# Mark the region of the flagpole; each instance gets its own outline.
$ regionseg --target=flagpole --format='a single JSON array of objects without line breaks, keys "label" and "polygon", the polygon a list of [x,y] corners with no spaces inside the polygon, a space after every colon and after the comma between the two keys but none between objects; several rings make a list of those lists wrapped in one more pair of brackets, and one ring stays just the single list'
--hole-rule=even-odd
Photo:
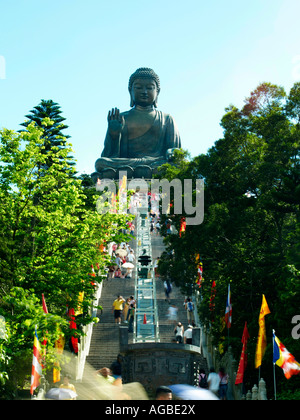
[{"label": "flagpole", "polygon": [[[274,391],[275,401],[277,397],[276,388],[276,375],[274,359],[273,357],[273,370],[274,386]],[[275,331],[273,328],[273,335],[272,339],[273,347],[273,356],[274,354],[274,343],[275,335]]]},{"label": "flagpole", "polygon": [[275,401],[276,399],[276,378],[275,367],[275,363],[273,363],[273,369],[274,383],[274,389]]},{"label": "flagpole", "polygon": [[228,332],[228,351],[229,349],[229,328],[227,328]]},{"label": "flagpole", "polygon": [[[31,397],[30,396],[31,400],[35,399],[34,392],[31,393],[30,391]],[[35,325],[34,338],[37,330],[37,325]],[[31,373],[31,386],[32,384],[32,371]],[[33,351],[34,349],[34,344],[33,346]],[[32,365],[33,367],[33,363],[32,361]]]},{"label": "flagpole", "polygon": [[230,342],[229,337],[229,328],[231,327],[232,319],[232,312],[231,297],[230,286],[230,282],[228,285],[228,292],[226,305],[225,316],[225,321],[227,325],[228,337],[228,351],[229,349]]}]

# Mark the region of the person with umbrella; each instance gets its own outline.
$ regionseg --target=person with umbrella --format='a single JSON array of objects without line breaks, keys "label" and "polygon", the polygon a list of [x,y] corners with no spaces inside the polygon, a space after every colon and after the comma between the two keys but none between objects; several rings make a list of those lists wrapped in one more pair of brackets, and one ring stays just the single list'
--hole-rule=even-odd
[{"label": "person with umbrella", "polygon": [[77,397],[77,393],[76,393],[70,389],[58,388],[51,388],[45,395],[45,399],[62,400],[75,400]]},{"label": "person with umbrella", "polygon": [[132,269],[134,268],[134,264],[133,264],[130,262],[125,262],[122,266],[122,268],[126,268],[126,271],[124,275],[124,278],[131,278]]},{"label": "person with umbrella", "polygon": [[183,400],[218,400],[217,396],[214,393],[207,389],[199,388],[186,384],[174,384],[176,385],[171,385],[169,386],[173,394],[174,394],[179,398]]},{"label": "person with umbrella", "polygon": [[[67,390],[72,391],[69,393],[65,392],[65,398],[63,395],[64,391],[60,392],[60,398],[58,399],[76,400],[76,396],[77,396],[75,387],[74,385],[70,383],[70,379],[69,375],[65,375],[63,379],[63,384],[61,384],[59,388],[62,390]],[[76,395],[75,397],[72,393],[75,393]]]}]

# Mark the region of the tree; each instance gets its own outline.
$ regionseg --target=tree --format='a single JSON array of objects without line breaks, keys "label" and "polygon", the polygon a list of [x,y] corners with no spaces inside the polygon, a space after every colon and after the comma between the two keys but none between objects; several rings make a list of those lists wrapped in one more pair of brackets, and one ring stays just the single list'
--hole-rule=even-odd
[{"label": "tree", "polygon": [[[6,353],[10,358],[8,370],[12,381],[16,365],[22,360],[24,365],[30,363],[34,326],[38,324],[38,332],[40,337],[47,335],[48,341],[47,348],[54,345],[57,334],[55,326],[59,323],[66,338],[70,338],[73,334],[80,335],[82,326],[93,322],[92,313],[94,292],[100,280],[90,276],[91,266],[98,267],[103,275],[110,260],[109,255],[102,251],[103,247],[113,240],[118,242],[129,239],[119,231],[126,228],[127,215],[106,213],[100,214],[96,211],[96,201],[98,196],[94,195],[94,207],[86,205],[87,198],[79,180],[69,176],[71,169],[68,164],[70,147],[59,148],[55,145],[45,154],[44,131],[33,123],[27,126],[27,131],[19,133],[4,129],[0,133],[0,198],[1,202],[0,219],[0,315],[5,316],[10,334]],[[81,314],[76,317],[77,331],[69,330],[69,320],[66,314],[67,308],[73,308]],[[45,296],[49,313],[45,318],[41,302],[42,292]],[[44,165],[49,158],[53,163],[45,170]],[[60,170],[63,164],[67,171]],[[92,197],[88,197],[91,204]]]},{"label": "tree", "polygon": [[[165,241],[167,248],[160,265],[163,274],[169,276],[188,293],[199,286],[194,283],[197,276],[196,254],[200,254],[204,269],[199,310],[202,324],[208,327],[216,345],[228,346],[224,332],[224,315],[228,286],[230,282],[233,305],[233,321],[230,333],[230,344],[238,360],[240,351],[240,340],[244,324],[246,320],[251,338],[249,342],[249,367],[254,357],[258,325],[257,321],[261,303],[261,295],[265,293],[271,312],[267,327],[268,337],[272,336],[273,327],[287,344],[291,352],[297,355],[296,343],[291,337],[291,319],[296,314],[300,295],[299,284],[299,222],[300,198],[299,193],[300,177],[299,154],[300,141],[299,132],[299,84],[295,84],[288,97],[280,86],[264,83],[252,92],[241,110],[232,105],[228,107],[221,121],[225,133],[208,152],[174,168],[165,166],[160,176],[172,176],[182,179],[205,179],[205,201],[204,222],[198,226],[187,226],[185,235],[166,235]],[[216,295],[214,299],[214,317],[210,308],[212,281],[216,281]],[[271,339],[265,358],[272,359]],[[178,231],[180,217],[176,216],[172,220]],[[272,370],[263,373],[265,379],[271,379]],[[253,369],[250,376],[258,377]],[[297,378],[291,386],[297,387]]]},{"label": "tree", "polygon": [[[53,147],[57,147],[59,150],[67,146],[66,140],[70,138],[70,135],[65,135],[61,132],[69,127],[62,122],[66,120],[61,114],[60,106],[52,100],[44,100],[42,99],[39,105],[33,108],[28,115],[24,116],[29,120],[19,124],[27,128],[33,121],[38,127],[43,128],[43,133],[42,138],[44,139],[42,153],[47,154]],[[68,165],[72,166],[76,165],[72,156],[68,156]],[[45,163],[45,169],[50,168],[52,161],[49,156]],[[45,125],[45,118],[48,118],[48,123]]]},{"label": "tree", "polygon": [[67,331],[68,327],[68,320],[62,317],[52,314],[45,314],[39,299],[32,291],[26,290],[20,287],[13,287],[1,300],[1,311],[5,317],[7,333],[3,341],[5,344],[4,359],[7,363],[3,363],[6,371],[5,380],[0,382],[0,397],[12,398],[16,397],[18,385],[22,388],[31,371],[33,342],[35,327],[37,326],[39,334],[40,343],[44,352],[43,340],[47,339],[47,350],[43,359],[44,371],[53,369],[53,350],[55,341],[59,338],[59,331],[57,327],[59,325],[62,330]]}]

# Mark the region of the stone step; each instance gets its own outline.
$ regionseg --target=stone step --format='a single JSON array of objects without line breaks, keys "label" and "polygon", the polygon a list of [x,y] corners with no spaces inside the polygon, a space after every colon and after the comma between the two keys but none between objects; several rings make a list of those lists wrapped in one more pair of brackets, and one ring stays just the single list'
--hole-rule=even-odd
[{"label": "stone step", "polygon": [[[111,363],[115,360],[120,350],[119,345],[119,326],[114,323],[114,316],[112,312],[112,305],[118,294],[121,294],[125,299],[134,294],[134,272],[132,278],[121,279],[117,278],[106,280],[104,280],[101,298],[100,297],[99,304],[102,308],[102,311],[98,310],[97,312],[100,322],[94,325],[89,354],[87,357],[87,362],[90,367],[97,370],[103,367],[110,367]],[[134,242],[132,242],[130,247],[135,248]]]},{"label": "stone step", "polygon": [[[119,327],[115,324],[112,311],[112,304],[119,292],[125,299],[131,295],[136,295],[134,288],[135,284],[134,277],[131,279],[115,279],[105,280],[103,286],[102,295],[99,304],[103,307],[102,312],[98,311],[97,315],[100,319],[99,323],[94,325],[90,348],[90,352],[87,358],[87,362],[92,368],[97,370],[103,367],[110,367],[111,363],[115,360],[120,350],[119,345]],[[169,305],[165,300],[165,296],[163,282],[160,278],[156,278],[156,290],[160,340],[161,343],[174,343],[175,339],[174,330],[175,326],[175,322],[170,322],[167,317]],[[186,311],[183,305],[185,297],[177,287],[173,284],[173,289],[170,295],[171,303],[175,305],[178,309],[178,321],[181,321],[186,330],[188,324]],[[158,236],[151,236],[152,246],[153,261],[160,255],[164,249],[162,238]],[[143,310],[148,310],[150,299],[146,299],[144,295],[144,299],[138,302],[138,306],[141,310],[139,315],[142,317]],[[153,326],[141,324],[140,329],[150,330],[148,334],[152,334]],[[131,344],[133,335],[129,334],[129,341]],[[141,282],[147,284],[147,278]],[[148,322],[150,319],[151,315],[147,314]],[[123,322],[122,325],[128,325]]]}]

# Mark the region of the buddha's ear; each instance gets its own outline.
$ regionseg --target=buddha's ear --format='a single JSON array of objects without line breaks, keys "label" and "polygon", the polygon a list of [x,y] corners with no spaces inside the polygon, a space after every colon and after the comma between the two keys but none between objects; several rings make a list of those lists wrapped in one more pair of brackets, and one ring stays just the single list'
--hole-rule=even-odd
[{"label": "buddha's ear", "polygon": [[130,96],[130,107],[134,107],[135,104],[133,99],[131,95]]},{"label": "buddha's ear", "polygon": [[157,89],[157,92],[156,97],[153,104],[155,108],[157,108],[158,94],[159,96],[160,89]]}]

